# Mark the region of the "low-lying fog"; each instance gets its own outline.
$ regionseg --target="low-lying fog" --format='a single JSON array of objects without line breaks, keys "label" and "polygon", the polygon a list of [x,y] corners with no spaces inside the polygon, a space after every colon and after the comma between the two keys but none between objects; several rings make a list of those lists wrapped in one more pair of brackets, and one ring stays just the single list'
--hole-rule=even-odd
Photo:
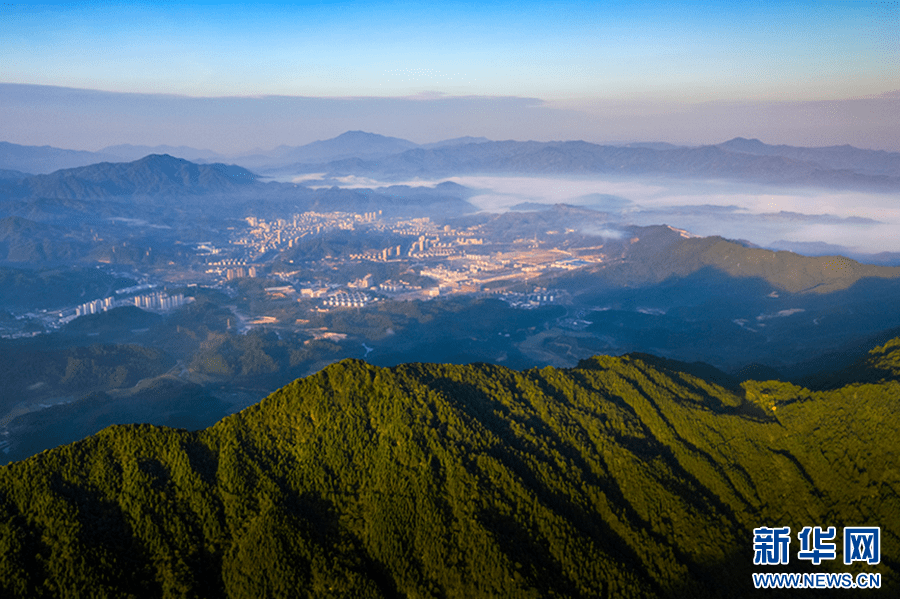
[{"label": "low-lying fog", "polygon": [[[345,177],[328,183],[350,188],[396,185],[432,185],[449,180],[477,191],[468,201],[483,211],[501,212],[513,209],[535,209],[534,204],[550,205],[560,203],[583,206],[609,213],[613,220],[640,225],[667,224],[700,236],[719,235],[726,238],[746,240],[761,246],[785,249],[807,254],[842,253],[854,255],[900,251],[900,204],[898,195],[816,189],[782,188],[718,181],[696,181],[653,179],[615,179],[592,177],[461,176],[431,181],[382,182],[362,177]],[[305,175],[291,180],[315,186],[318,175]]]},{"label": "low-lying fog", "polygon": [[625,221],[640,225],[667,224],[701,236],[718,235],[733,239],[744,239],[762,246],[782,245],[786,242],[805,244],[810,252],[837,245],[853,253],[900,252],[900,204],[896,195],[814,189],[768,188],[756,185],[708,181],[616,180],[574,178],[496,177],[455,177],[452,181],[484,192],[468,200],[483,210],[494,211],[506,210],[523,203],[565,203],[589,207],[619,216]]}]

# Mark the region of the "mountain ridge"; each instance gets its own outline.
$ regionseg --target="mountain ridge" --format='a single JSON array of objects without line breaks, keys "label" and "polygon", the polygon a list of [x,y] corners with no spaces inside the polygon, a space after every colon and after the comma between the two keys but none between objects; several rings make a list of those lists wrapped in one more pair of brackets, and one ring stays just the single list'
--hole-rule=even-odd
[{"label": "mountain ridge", "polygon": [[36,173],[47,173],[66,168],[73,168],[115,159],[114,155],[82,150],[74,150],[58,148],[49,145],[39,146],[29,146],[0,141],[0,168]]},{"label": "mountain ridge", "polygon": [[779,156],[819,164],[824,168],[840,170],[852,170],[863,174],[882,175],[896,175],[900,170],[900,153],[881,150],[870,150],[862,149],[846,144],[836,146],[808,147],[766,144],[757,139],[749,139],[738,137],[716,145],[725,150],[758,155]]},{"label": "mountain ridge", "polygon": [[59,170],[47,175],[38,175],[20,179],[3,186],[10,196],[19,198],[34,197],[65,199],[95,199],[113,197],[167,194],[197,194],[221,192],[235,192],[255,180],[257,176],[242,167],[222,164],[197,164],[187,160],[166,155],[151,154],[135,161],[123,163],[106,162],[75,168]]},{"label": "mountain ridge", "polygon": [[[650,142],[619,144],[600,144],[581,141],[492,141],[482,137],[463,137],[425,144],[417,144],[408,140],[360,131],[348,131],[334,138],[316,141],[300,146],[284,146],[267,153],[239,154],[229,158],[234,162],[271,173],[290,172],[315,172],[324,167],[333,175],[362,174],[396,178],[436,174],[443,175],[484,173],[585,174],[646,175],[735,179],[771,184],[879,191],[895,191],[900,188],[900,153],[856,148],[852,146],[807,147],[766,144],[757,139],[736,138],[717,144],[692,147]],[[50,147],[22,146],[0,141],[0,168],[28,172],[43,172],[135,157],[136,150],[172,149],[188,158],[205,162],[222,156],[211,151],[169,146],[111,146],[99,152],[64,150]]]},{"label": "mountain ridge", "polygon": [[347,158],[377,158],[404,151],[416,147],[416,143],[403,139],[360,131],[348,131],[338,136],[327,140],[318,140],[302,146],[286,147],[278,155],[278,160],[283,163],[296,162],[320,163]]},{"label": "mountain ridge", "polygon": [[621,176],[641,175],[731,179],[792,186],[811,186],[889,191],[900,189],[900,161],[896,169],[874,172],[857,172],[842,164],[840,168],[827,166],[802,157],[729,151],[721,146],[680,147],[657,149],[646,145],[608,146],[581,141],[543,142],[507,140],[465,144],[433,148],[418,147],[379,158],[355,157],[312,165],[300,163],[271,170],[271,172],[318,172],[324,169],[333,176],[360,175],[375,177],[396,178],[469,174],[601,174]]},{"label": "mountain ridge", "polygon": [[[679,365],[630,355],[585,359],[577,368],[513,371],[499,366],[418,364],[380,368],[349,359],[293,383],[210,428],[195,433],[142,425],[113,426],[90,438],[0,468],[1,586],[9,596],[50,596],[64,588],[91,588],[96,596],[193,594],[217,596],[337,596],[629,597],[752,595],[751,571],[827,571],[848,569],[838,562],[816,566],[791,561],[789,569],[752,565],[752,529],[759,526],[881,525],[883,562],[850,570],[882,573],[882,589],[897,589],[898,519],[897,475],[890,458],[896,455],[896,407],[900,386],[893,374],[882,382],[816,393],[787,383],[747,381],[734,392],[679,369]],[[880,349],[893,359],[900,353],[900,340]]]},{"label": "mountain ridge", "polygon": [[839,255],[810,257],[787,251],[746,246],[738,241],[726,239],[719,236],[697,237],[684,237],[671,227],[664,225],[641,227],[637,239],[629,250],[629,264],[595,267],[595,271],[619,271],[637,281],[659,281],[671,276],[685,276],[705,267],[712,266],[731,276],[746,278],[759,277],[781,290],[793,293],[827,293],[847,288],[865,277],[892,278],[900,277],[900,267],[865,264]]},{"label": "mountain ridge", "polygon": [[121,161],[134,161],[151,154],[166,154],[198,163],[219,162],[227,158],[223,155],[208,149],[199,149],[182,145],[177,147],[164,144],[153,146],[126,144],[119,144],[102,148],[98,153],[114,156]]}]

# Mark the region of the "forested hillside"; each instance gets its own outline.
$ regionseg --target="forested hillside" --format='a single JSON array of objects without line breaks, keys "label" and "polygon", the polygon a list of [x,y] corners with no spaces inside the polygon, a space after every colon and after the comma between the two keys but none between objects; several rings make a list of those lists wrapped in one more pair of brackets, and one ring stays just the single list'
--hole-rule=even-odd
[{"label": "forested hillside", "polygon": [[[570,369],[513,370],[482,364],[464,366],[412,364],[383,369],[349,359],[293,383],[251,407],[199,433],[139,425],[111,427],[90,438],[0,468],[0,595],[7,597],[203,597],[560,597],[755,596],[751,572],[873,572],[882,574],[882,589],[864,596],[896,593],[900,552],[899,382],[900,341],[894,340],[851,369],[847,385],[820,392],[774,381],[719,387],[715,370],[641,355],[591,358]],[[806,526],[881,526],[881,563],[844,565],[840,557],[817,565],[796,558],[796,534],[789,566],[753,566],[753,528],[789,526],[794,534]]]}]

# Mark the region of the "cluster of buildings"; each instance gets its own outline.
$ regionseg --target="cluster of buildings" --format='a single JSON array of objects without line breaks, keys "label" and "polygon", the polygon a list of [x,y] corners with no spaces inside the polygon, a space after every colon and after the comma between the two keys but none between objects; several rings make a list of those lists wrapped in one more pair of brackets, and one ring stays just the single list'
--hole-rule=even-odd
[{"label": "cluster of buildings", "polygon": [[393,225],[389,227],[381,227],[396,234],[413,237],[433,234],[438,231],[438,227],[427,217],[423,217],[406,220],[402,220],[398,221]]},{"label": "cluster of buildings", "polygon": [[224,259],[214,262],[210,262],[206,271],[209,274],[224,275],[227,281],[242,278],[254,278],[258,275],[256,266],[248,265],[244,259],[232,258],[234,259]]},{"label": "cluster of buildings", "polygon": [[378,291],[393,293],[400,293],[421,290],[421,286],[413,286],[403,282],[395,282],[390,279],[379,284],[377,287]]},{"label": "cluster of buildings", "polygon": [[433,258],[445,258],[460,254],[459,246],[474,245],[480,245],[484,243],[482,238],[459,237],[445,241],[441,240],[440,236],[432,236],[420,235],[404,253],[402,245],[398,245],[371,251],[349,255],[350,260],[387,261],[391,259],[399,259],[405,257],[420,259]]},{"label": "cluster of buildings", "polygon": [[164,292],[158,292],[156,293],[143,295],[132,298],[134,306],[144,309],[151,310],[160,310],[164,311],[174,309],[183,305],[194,298],[186,298],[181,294],[170,296]]},{"label": "cluster of buildings", "polygon": [[535,288],[534,292],[528,293],[503,292],[496,294],[496,297],[506,302],[512,307],[528,309],[551,304],[557,302],[561,294],[559,290],[549,290],[545,288]]},{"label": "cluster of buildings", "polygon": [[387,261],[393,258],[398,258],[402,257],[402,249],[400,245],[397,245],[379,250],[366,252],[358,254],[350,254],[349,259],[354,260]]},{"label": "cluster of buildings", "polygon": [[[603,260],[602,256],[541,246],[535,239],[519,239],[499,245],[486,243],[482,226],[455,228],[449,225],[439,226],[427,217],[408,219],[382,218],[381,212],[352,213],[336,212],[310,212],[295,214],[290,218],[267,220],[256,217],[245,218],[249,229],[238,232],[234,244],[245,248],[241,253],[242,258],[226,259],[217,256],[218,262],[208,264],[217,267],[216,273],[228,280],[257,276],[257,268],[248,264],[263,261],[262,256],[272,250],[282,251],[292,247],[305,236],[337,230],[385,233],[408,240],[364,252],[335,256],[339,260],[386,262],[412,261],[416,271],[437,283],[427,289],[389,280],[374,281],[371,274],[342,285],[342,291],[335,291],[338,285],[333,283],[307,283],[305,288],[297,287],[298,301],[316,299],[317,309],[345,307],[362,308],[374,301],[366,291],[426,298],[447,294],[487,292],[509,289],[512,284],[524,283],[541,274],[556,269],[572,270]],[[525,307],[556,302],[558,298],[550,292],[523,297],[505,297],[512,305]],[[285,298],[292,293],[286,289],[266,288],[268,297]]]},{"label": "cluster of buildings", "polygon": [[271,221],[255,217],[245,218],[250,230],[233,241],[234,245],[245,246],[251,259],[270,252],[293,248],[306,235],[317,235],[330,230],[354,230],[361,226],[371,230],[389,232],[398,235],[418,238],[409,246],[402,244],[362,253],[349,255],[351,259],[360,260],[385,261],[406,256],[418,257],[447,256],[455,253],[454,248],[461,245],[479,245],[484,243],[483,239],[474,237],[472,231],[455,231],[448,225],[440,228],[427,217],[396,221],[392,223],[381,220],[381,211],[360,214],[339,212],[324,213],[308,212],[293,215],[292,219],[279,219]]},{"label": "cluster of buildings", "polygon": [[113,297],[108,297],[103,299],[100,299],[85,303],[75,308],[75,317],[91,314],[94,314],[107,311],[122,304]]},{"label": "cluster of buildings", "polygon": [[226,269],[226,279],[229,281],[240,278],[255,278],[257,275],[257,269],[253,266],[235,266],[237,267]]},{"label": "cluster of buildings", "polygon": [[328,287],[319,285],[320,286],[316,286],[304,288],[301,289],[301,298],[319,298],[324,296],[328,293],[329,289]]},{"label": "cluster of buildings", "polygon": [[348,292],[340,291],[327,297],[323,302],[323,306],[328,307],[351,307],[360,308],[365,307],[373,300],[369,295],[361,292]]},{"label": "cluster of buildings", "polygon": [[246,247],[251,257],[258,257],[270,252],[293,248],[302,238],[331,230],[354,230],[357,226],[376,222],[381,215],[380,211],[361,214],[340,212],[323,213],[307,212],[293,215],[292,219],[278,219],[271,221],[255,217],[247,217],[245,220],[251,229],[245,235],[234,240],[234,244]]},{"label": "cluster of buildings", "polygon": [[194,299],[186,298],[181,294],[170,296],[164,292],[157,292],[120,300],[113,297],[109,297],[88,302],[76,307],[73,315],[68,316],[67,321],[81,316],[100,313],[117,307],[132,306],[148,310],[155,310],[164,311],[177,308]]}]

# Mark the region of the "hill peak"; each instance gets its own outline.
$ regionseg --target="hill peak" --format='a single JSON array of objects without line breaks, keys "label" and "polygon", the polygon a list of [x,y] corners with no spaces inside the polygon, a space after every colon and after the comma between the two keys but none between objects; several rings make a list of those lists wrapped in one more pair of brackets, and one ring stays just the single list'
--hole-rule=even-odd
[{"label": "hill peak", "polygon": [[760,139],[752,138],[736,137],[732,139],[716,145],[715,147],[723,148],[728,150],[743,151],[753,150],[757,151],[769,147],[768,144],[763,143]]},{"label": "hill peak", "polygon": [[408,140],[360,130],[347,131],[333,138],[312,143],[302,147],[312,146],[314,144],[335,144],[342,143],[365,144],[387,145],[391,147],[397,146],[401,146],[405,148],[412,148],[418,145]]},{"label": "hill peak", "polygon": [[[195,164],[185,159],[172,156],[168,154],[150,154],[131,162],[131,164],[138,165],[170,165],[177,164],[181,165],[188,164]],[[127,162],[121,164],[128,164]]]},{"label": "hill peak", "polygon": [[360,130],[350,130],[338,135],[335,139],[363,138],[389,138],[383,135],[364,131]]},{"label": "hill peak", "polygon": [[132,162],[105,162],[82,167],[60,170],[50,174],[25,178],[17,182],[13,190],[13,194],[21,197],[72,198],[77,199],[133,196],[146,196],[158,194],[192,195],[208,193],[229,193],[255,180],[256,176],[251,172],[239,166],[220,164],[198,164],[166,154],[151,154]]},{"label": "hill peak", "polygon": [[348,131],[330,139],[315,141],[305,145],[289,149],[280,153],[279,161],[286,163],[318,163],[351,158],[364,158],[368,159],[396,154],[419,146],[411,141],[358,130]]}]

